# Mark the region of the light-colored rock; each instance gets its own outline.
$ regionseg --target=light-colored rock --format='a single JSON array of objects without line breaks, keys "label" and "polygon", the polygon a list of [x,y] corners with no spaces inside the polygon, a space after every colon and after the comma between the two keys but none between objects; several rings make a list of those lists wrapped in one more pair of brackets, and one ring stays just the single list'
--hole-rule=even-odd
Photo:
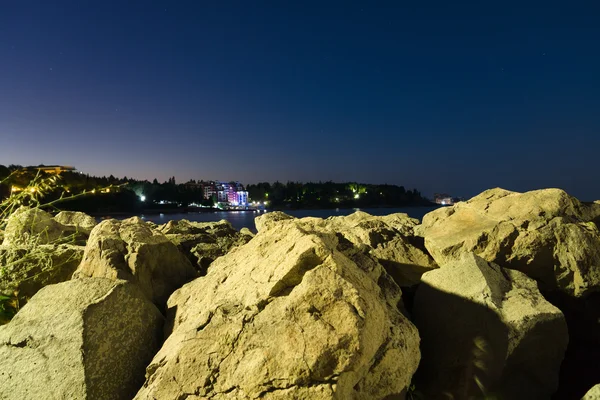
[{"label": "light-colored rock", "polygon": [[57,244],[66,243],[80,245],[84,245],[90,232],[92,220],[95,225],[95,220],[91,217],[83,213],[75,212],[60,212],[56,217],[52,217],[49,213],[38,208],[33,208],[21,207],[9,216],[2,244],[6,246],[32,246],[46,244]]},{"label": "light-colored rock", "polygon": [[583,400],[600,400],[600,384],[598,384],[593,387],[586,393],[582,399]]},{"label": "light-colored rock", "polygon": [[426,272],[438,267],[425,248],[423,239],[414,235],[413,230],[420,222],[416,219],[410,218],[407,214],[401,213],[378,217],[358,211],[348,216],[339,216],[327,218],[328,228],[337,233],[341,240],[347,240],[354,246],[358,247],[367,246],[371,255],[377,259],[400,286],[412,286],[419,283],[421,275]]},{"label": "light-colored rock", "polygon": [[40,245],[33,247],[0,246],[0,294],[9,294],[18,293],[19,302],[21,307],[39,290],[45,286],[69,280],[78,266],[82,258],[84,250],[84,246],[66,245]]},{"label": "light-colored rock", "polygon": [[416,386],[430,392],[426,398],[447,398],[440,395],[445,392],[450,393],[457,398],[469,398],[483,395],[478,388],[477,380],[489,391],[507,399],[548,399],[557,388],[559,370],[568,342],[568,332],[566,323],[561,311],[542,298],[535,281],[518,271],[504,269],[473,254],[465,254],[461,260],[453,261],[423,275],[421,284],[417,290],[413,311],[414,319],[422,338],[421,346],[423,357],[419,368],[420,380]]},{"label": "light-colored rock", "polygon": [[190,261],[194,265],[201,275],[205,274],[210,264],[217,258],[225,254],[233,249],[246,243],[252,238],[252,235],[243,234],[234,229],[228,221],[224,220],[216,222],[193,222],[186,220],[174,220],[158,227],[158,229],[167,236]]},{"label": "light-colored rock", "polygon": [[278,226],[277,222],[282,220],[295,219],[295,217],[293,217],[280,211],[271,211],[273,212],[268,212],[258,216],[255,219],[255,225],[258,232],[269,229],[275,226]]},{"label": "light-colored rock", "polygon": [[135,285],[122,281],[96,278],[92,279],[76,280],[48,286],[39,291],[24,308],[20,310],[10,323],[0,327],[0,357],[2,364],[0,371],[0,398],[5,400],[70,399],[91,399],[108,400],[131,399],[143,382],[144,370],[160,343],[160,332],[163,320],[157,308],[146,299]]},{"label": "light-colored rock", "polygon": [[66,226],[70,226],[74,227],[77,231],[85,233],[88,237],[93,228],[97,225],[96,219],[82,212],[68,211],[61,211],[55,217],[54,215],[54,220]]},{"label": "light-colored rock", "polygon": [[461,202],[452,207],[441,208],[425,215],[422,225],[416,228],[417,233],[425,238],[425,245],[437,263],[441,265],[460,258],[467,253],[474,252],[485,259],[513,269],[519,270],[542,283],[545,289],[559,289],[573,296],[580,296],[600,288],[600,234],[592,219],[596,212],[559,189],[547,189],[521,193],[512,192],[501,189],[490,189],[465,202]]},{"label": "light-colored rock", "polygon": [[240,234],[243,235],[248,236],[250,239],[254,237],[256,235],[249,229],[250,228],[244,227],[240,230]]},{"label": "light-colored rock", "polygon": [[71,233],[65,226],[54,220],[50,214],[37,208],[31,208],[21,207],[9,216],[5,230],[3,245],[8,246],[46,244],[55,242]]},{"label": "light-colored rock", "polygon": [[112,219],[102,221],[92,230],[80,265],[73,277],[102,277],[112,279],[123,279],[136,283],[147,297],[160,307],[164,305],[170,294],[182,285],[195,277],[196,273],[190,262],[165,235],[158,231],[152,229],[141,219],[136,217],[120,221]]},{"label": "light-colored rock", "polygon": [[247,244],[214,261],[207,274],[182,287],[171,296],[168,305],[174,315],[171,334],[148,368],[146,382],[135,399],[249,399],[381,399],[404,392],[419,362],[419,336],[414,326],[400,311],[401,291],[379,263],[367,254],[354,248],[344,248],[327,222],[317,218],[296,219],[282,218],[259,228],[259,233]]}]

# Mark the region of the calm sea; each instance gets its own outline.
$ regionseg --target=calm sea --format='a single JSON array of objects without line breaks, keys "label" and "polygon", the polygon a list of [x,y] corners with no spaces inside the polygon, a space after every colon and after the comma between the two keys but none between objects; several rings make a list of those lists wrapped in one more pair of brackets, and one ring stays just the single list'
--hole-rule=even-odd
[{"label": "calm sea", "polygon": [[[254,221],[255,217],[262,214],[262,212],[246,211],[229,211],[225,212],[203,213],[156,214],[146,215],[139,216],[143,219],[154,222],[158,224],[164,224],[171,220],[179,220],[186,219],[190,221],[203,222],[209,222],[218,221],[224,219],[228,221],[238,230],[244,227],[256,232]],[[373,215],[380,216],[395,213],[405,213],[414,218],[421,220],[425,214],[438,208],[439,207],[406,207],[402,208],[391,208],[337,209],[311,210],[286,210],[285,213],[299,218],[306,217],[313,217],[326,218],[332,216],[345,216],[359,210]]]}]

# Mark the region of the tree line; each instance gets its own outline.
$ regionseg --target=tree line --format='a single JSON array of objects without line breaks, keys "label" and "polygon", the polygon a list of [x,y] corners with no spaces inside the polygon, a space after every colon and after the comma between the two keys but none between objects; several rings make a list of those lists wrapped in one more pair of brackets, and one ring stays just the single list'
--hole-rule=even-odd
[{"label": "tree line", "polygon": [[339,183],[331,182],[310,182],[306,183],[289,181],[285,184],[278,182],[272,184],[265,182],[246,186],[249,196],[253,201],[266,202],[273,208],[333,208],[356,207],[391,207],[417,205],[430,205],[429,201],[421,196],[421,194],[417,189],[407,190],[402,186],[383,184],[378,185],[372,184],[362,184],[354,182]]},{"label": "tree line", "polygon": [[[56,190],[48,194],[46,200],[54,200],[67,192],[70,195],[88,194],[63,203],[60,207],[64,209],[77,209],[90,212],[99,211],[127,211],[134,212],[142,209],[179,208],[194,205],[213,206],[216,202],[216,197],[204,198],[203,185],[209,182],[193,180],[179,185],[173,176],[164,182],[131,179],[127,177],[119,178],[112,176],[98,177],[71,171],[61,172]],[[250,184],[245,187],[249,195],[250,202],[266,203],[269,208],[319,208],[368,207],[392,207],[431,204],[417,189],[407,190],[402,186],[384,184],[380,185],[364,184],[353,182],[340,183],[330,182],[310,182],[306,183],[290,181],[284,184],[280,182]],[[0,199],[9,196],[12,187],[25,188],[40,172],[34,167],[23,167],[18,165],[0,166],[0,181],[5,181],[0,186]]]}]

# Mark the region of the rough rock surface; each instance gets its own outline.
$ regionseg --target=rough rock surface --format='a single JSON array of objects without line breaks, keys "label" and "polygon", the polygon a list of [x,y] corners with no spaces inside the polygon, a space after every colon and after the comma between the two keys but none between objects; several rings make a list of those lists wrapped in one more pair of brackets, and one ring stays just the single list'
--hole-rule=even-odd
[{"label": "rough rock surface", "polygon": [[0,327],[0,357],[2,364],[0,371],[0,398],[7,400],[61,399],[131,399],[144,381],[144,370],[159,345],[163,319],[158,309],[144,297],[136,286],[127,282],[96,278],[70,281],[45,287],[17,314],[9,324]]},{"label": "rough rock surface", "polygon": [[82,212],[68,211],[61,211],[55,217],[54,215],[54,220],[66,226],[74,227],[77,231],[85,233],[88,237],[93,228],[97,225],[96,219]]},{"label": "rough rock surface", "polygon": [[437,263],[441,265],[472,251],[487,260],[518,270],[543,283],[545,289],[559,289],[571,295],[580,296],[600,288],[600,232],[593,221],[599,211],[591,205],[584,205],[560,189],[547,189],[521,193],[512,192],[501,189],[490,189],[465,202],[461,202],[452,207],[441,208],[425,215],[422,225],[416,231],[425,238],[425,245]]},{"label": "rough rock surface", "polygon": [[124,279],[138,284],[145,295],[160,307],[164,306],[170,294],[178,288],[195,277],[196,273],[190,262],[165,235],[158,231],[151,229],[144,221],[137,217],[120,221],[112,219],[103,221],[92,230],[80,265],[73,277],[103,277],[113,279]]},{"label": "rough rock surface", "polygon": [[588,391],[581,400],[600,400],[600,384],[597,384]]},{"label": "rough rock surface", "polygon": [[328,228],[329,222],[317,218],[295,219],[283,218],[261,226],[258,234],[247,244],[216,260],[206,275],[184,286],[172,295],[168,304],[174,316],[171,334],[147,370],[147,380],[135,399],[249,399],[380,399],[403,393],[419,363],[419,337],[416,328],[398,309],[402,292],[379,263],[362,250],[350,247]]},{"label": "rough rock surface", "polygon": [[545,300],[540,293],[535,281],[518,271],[504,269],[473,254],[467,254],[460,260],[451,262],[423,275],[421,285],[417,290],[413,311],[414,319],[422,338],[422,362],[419,368],[417,387],[429,390],[427,398],[444,398],[441,393],[448,392],[458,398],[481,397],[475,378],[488,390],[504,399],[548,399],[557,388],[559,371],[568,342],[567,326],[561,311]]},{"label": "rough rock surface", "polygon": [[240,230],[240,234],[248,237],[248,241],[256,235],[248,228],[244,227],[241,229]]},{"label": "rough rock surface", "polygon": [[426,272],[438,267],[425,248],[422,238],[414,236],[413,229],[420,222],[403,213],[392,214],[379,217],[359,211],[348,216],[330,217],[328,220],[330,228],[357,247],[368,246],[371,255],[377,259],[400,286],[411,286],[419,283],[421,275]]},{"label": "rough rock surface", "polygon": [[84,250],[84,246],[64,245],[40,245],[35,247],[0,246],[0,293],[9,294],[17,292],[20,306],[24,305],[38,290],[45,286],[69,280],[78,266],[82,258]]},{"label": "rough rock surface", "polygon": [[52,243],[74,232],[55,220],[50,214],[42,210],[35,208],[28,208],[22,207],[9,216],[5,231],[3,245],[7,246],[16,245],[24,245],[45,244]]},{"label": "rough rock surface", "polygon": [[248,242],[253,236],[235,230],[229,222],[225,220],[214,222],[191,222],[187,220],[181,220],[177,221],[170,221],[166,224],[159,226],[158,230],[165,234],[191,262],[194,265],[201,275],[205,274],[210,264],[217,258],[227,253],[232,249]]},{"label": "rough rock surface", "polygon": [[255,223],[257,231],[259,232],[266,229],[276,226],[278,221],[293,219],[295,219],[295,217],[289,215],[279,211],[272,211],[274,212],[269,212],[261,215],[255,218]]}]

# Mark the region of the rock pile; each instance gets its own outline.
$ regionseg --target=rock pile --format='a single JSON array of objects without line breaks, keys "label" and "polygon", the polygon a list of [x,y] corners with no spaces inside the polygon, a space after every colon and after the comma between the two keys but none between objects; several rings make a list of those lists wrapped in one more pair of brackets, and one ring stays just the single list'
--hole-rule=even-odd
[{"label": "rock pile", "polygon": [[259,234],[250,242],[214,262],[206,275],[182,287],[170,297],[168,307],[174,310],[172,332],[148,368],[147,381],[135,399],[173,399],[188,396],[217,399],[250,398],[277,399],[382,399],[405,391],[419,362],[419,337],[414,325],[399,311],[400,289],[377,261],[366,252],[355,250],[337,236],[326,221],[314,218],[269,220],[271,215],[258,218]]},{"label": "rock pile", "polygon": [[[422,223],[402,213],[379,217],[360,212],[344,217],[297,219],[280,212],[265,213],[256,219],[257,234],[234,230],[228,222],[198,223],[180,220],[157,226],[137,218],[104,221],[99,224],[83,213],[63,213],[54,217],[38,210],[19,210],[8,224],[0,251],[0,292],[18,292],[30,301],[11,322],[0,328],[0,398],[15,399],[59,398],[118,399],[332,399],[479,398],[494,396],[509,399],[565,399],[596,399],[600,373],[596,362],[600,354],[600,203],[582,203],[557,188],[521,193],[493,188],[465,202],[439,209],[425,216]],[[86,245],[60,244],[66,236]]]},{"label": "rock pile", "polygon": [[59,242],[65,242],[73,244],[84,244],[91,230],[96,223],[93,218],[83,213],[77,212],[61,212],[55,217],[48,213],[37,208],[31,208],[21,207],[9,217],[4,233],[4,238],[2,244],[5,246],[26,246],[48,244],[56,244]]},{"label": "rock pile", "polygon": [[508,268],[519,270],[543,284],[545,289],[551,290],[558,289],[570,295],[581,296],[600,288],[600,234],[594,221],[600,214],[600,204],[585,205],[560,189],[546,189],[523,193],[512,192],[501,189],[490,189],[465,202],[461,202],[452,207],[441,208],[426,215],[417,231],[425,240],[425,246],[439,265],[460,258],[463,254],[472,252],[487,260]]},{"label": "rock pile", "polygon": [[240,231],[235,230],[229,222],[225,220],[203,223],[184,220],[170,221],[163,225],[158,226],[157,229],[176,245],[180,251],[184,254],[196,268],[200,275],[204,275],[212,262],[217,258],[227,253],[234,248],[242,245],[248,242],[254,235],[247,229]]},{"label": "rock pile", "polygon": [[44,286],[69,280],[82,259],[85,242],[91,230],[96,223],[92,217],[80,212],[61,212],[54,217],[45,211],[22,207],[9,217],[0,250],[0,294],[11,294],[16,293],[21,307],[39,290]]},{"label": "rock pile", "polygon": [[74,275],[76,277],[100,277],[112,279],[122,279],[130,281],[138,285],[147,298],[162,308],[173,291],[196,276],[196,272],[190,262],[164,234],[151,228],[141,218],[134,217],[121,221],[112,219],[103,221],[92,230],[80,264]]}]

